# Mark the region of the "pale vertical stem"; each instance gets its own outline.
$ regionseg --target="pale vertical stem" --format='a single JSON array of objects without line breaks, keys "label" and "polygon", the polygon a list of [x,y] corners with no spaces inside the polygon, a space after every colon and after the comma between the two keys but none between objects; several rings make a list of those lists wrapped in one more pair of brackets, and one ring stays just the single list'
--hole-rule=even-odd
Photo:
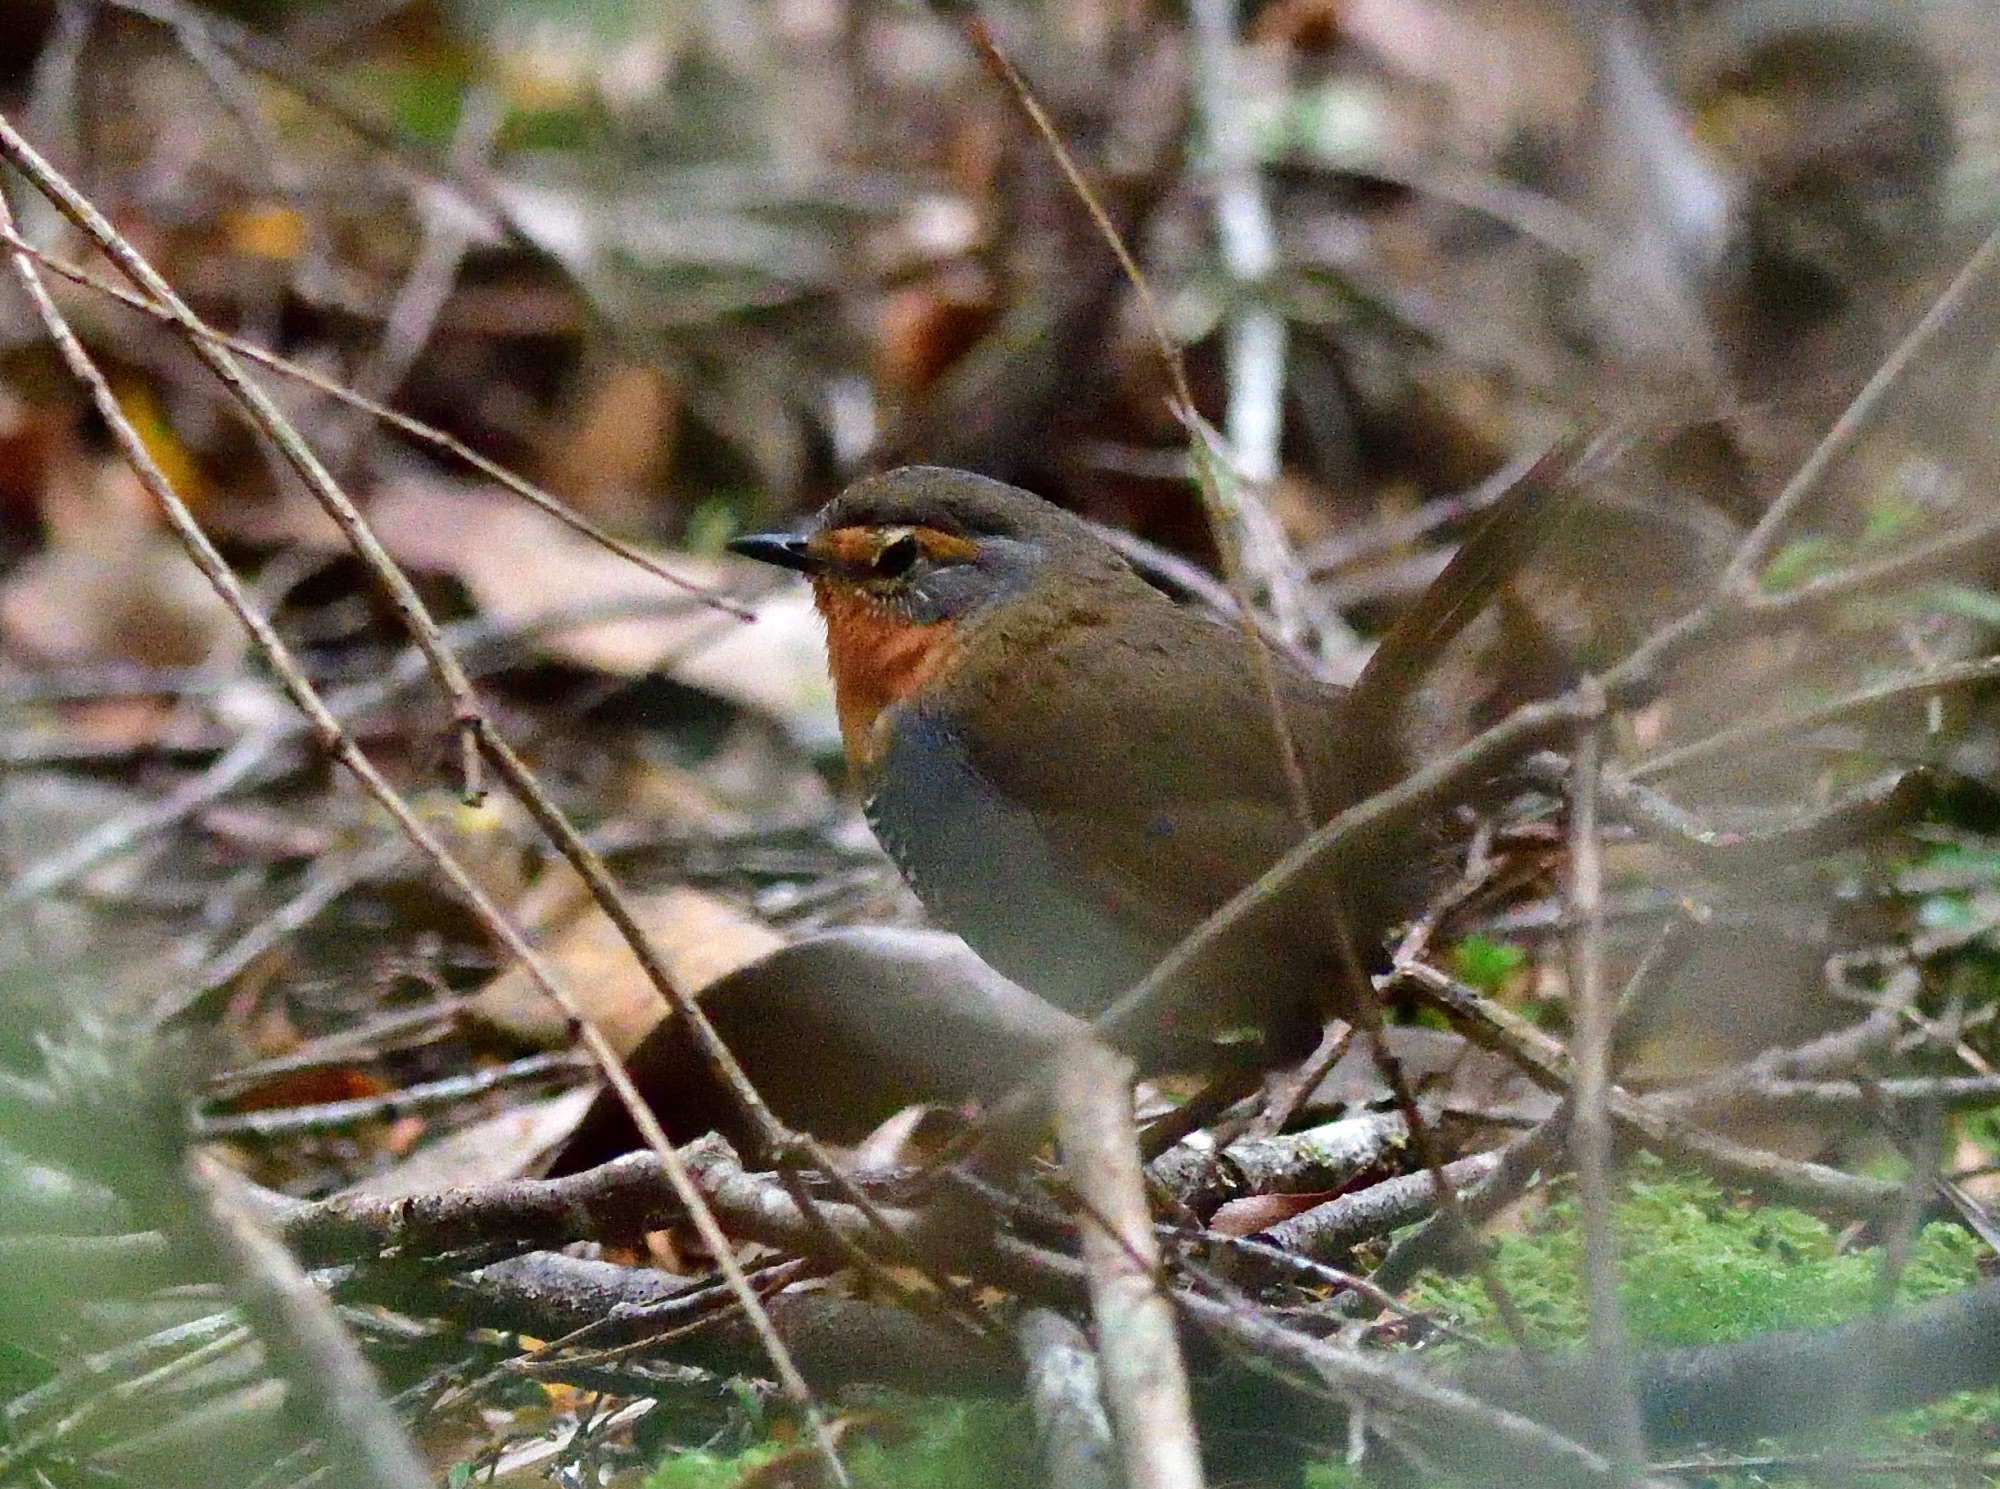
[{"label": "pale vertical stem", "polygon": [[1629,1470],[1644,1461],[1644,1441],[1636,1403],[1629,1385],[1629,1355],[1618,1295],[1617,1246],[1612,1217],[1612,1122],[1609,1108],[1611,1039],[1614,1008],[1604,969],[1603,865],[1597,817],[1602,760],[1602,729],[1595,724],[1578,732],[1571,784],[1569,900],[1574,1112],[1570,1132],[1584,1236],[1582,1267],[1590,1347],[1597,1359],[1598,1386],[1617,1457]]},{"label": "pale vertical stem", "polygon": [[1102,1387],[1126,1489],[1201,1489],[1203,1478],[1188,1383],[1174,1327],[1174,1311],[1161,1286],[1159,1250],[1147,1201],[1131,1098],[1132,1062],[1106,1045],[1086,1038],[1071,1041],[1058,1056],[1055,1082],[1058,1138],[1066,1171],[1078,1197],[1082,1255],[1091,1301]]},{"label": "pale vertical stem", "polygon": [[1277,236],[1250,129],[1237,36],[1240,19],[1236,0],[1194,0],[1191,10],[1195,88],[1222,261],[1235,296],[1223,333],[1228,400],[1223,423],[1225,462],[1237,481],[1225,495],[1245,569],[1262,587],[1280,635],[1289,641],[1309,640],[1318,650],[1328,633],[1337,647],[1352,652],[1359,643],[1324,607],[1314,603],[1305,570],[1287,544],[1269,503],[1279,473],[1288,344],[1288,324],[1270,300],[1271,281],[1278,264]]}]

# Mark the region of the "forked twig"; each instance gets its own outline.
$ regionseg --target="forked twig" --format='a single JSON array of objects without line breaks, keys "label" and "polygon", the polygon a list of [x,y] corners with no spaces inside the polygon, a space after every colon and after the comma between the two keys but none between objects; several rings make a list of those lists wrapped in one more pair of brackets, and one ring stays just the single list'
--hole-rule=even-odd
[{"label": "forked twig", "polygon": [[[123,303],[295,379],[458,458],[600,546],[725,613],[748,619],[751,612],[733,600],[717,595],[608,532],[549,493],[438,429],[398,413],[341,383],[209,326],[153,296],[134,293],[45,254],[19,237],[10,224],[0,223],[0,241],[68,278],[115,297]],[[779,1124],[701,1012],[680,993],[639,927],[606,869],[502,739],[483,727],[477,732],[482,753],[499,766],[515,793],[578,871],[620,931],[668,1007],[686,1020],[704,1057],[773,1152],[800,1152],[844,1189],[844,1175],[814,1140]],[[24,897],[42,893],[80,874],[112,849],[108,841],[86,857],[81,844],[39,873],[14,884],[9,894]],[[230,769],[235,754],[190,788],[198,805],[225,791],[269,753],[267,741],[246,742],[242,768]],[[155,809],[132,830],[142,836],[157,824],[182,819],[192,807],[177,797]],[[867,1209],[867,1196],[849,1188],[847,1198]]]},{"label": "forked twig", "polygon": [[476,451],[447,432],[391,408],[345,384],[233,334],[211,327],[197,317],[184,319],[150,296],[112,283],[86,269],[49,254],[9,228],[0,234],[0,244],[29,256],[51,273],[115,299],[139,312],[168,323],[324,395],[462,463],[617,557],[724,613],[748,620],[753,613],[737,602],[673,571],[657,558],[612,533],[543,488]]},{"label": "forked twig", "polygon": [[[10,261],[44,327],[108,428],[120,453],[154,501],[185,551],[245,629],[295,706],[306,716],[320,745],[375,800],[520,964],[535,987],[564,1010],[649,1146],[656,1152],[716,1264],[743,1304],[784,1386],[813,1428],[815,1441],[839,1483],[847,1482],[825,1422],[803,1377],[755,1296],[723,1231],[606,1037],[553,975],[538,952],[347,734],[269,621],[252,606],[240,582],[172,487],[51,296],[31,256],[10,251]],[[104,245],[163,304],[178,305],[171,292],[91,207],[21,140],[5,117],[0,115],[0,150],[40,188],[55,191],[67,214],[91,223],[109,240]],[[328,488],[332,480],[263,393],[243,377],[240,365],[187,329],[188,340],[213,367],[219,359],[225,384],[275,427]],[[478,749],[479,714],[469,710],[459,717],[466,745]],[[365,540],[406,591],[408,581],[367,534]],[[0,229],[13,230],[13,216],[0,196]],[[405,618],[415,626],[428,621],[420,607]],[[457,660],[446,656],[449,674],[462,677]],[[440,646],[433,626],[427,658]],[[349,537],[364,540],[359,520]],[[343,493],[336,505],[353,512]],[[470,685],[460,695],[470,704]]]},{"label": "forked twig", "polygon": [[[65,217],[173,318],[189,347],[230,392],[260,432],[268,437],[385,591],[408,633],[422,650],[440,688],[451,701],[461,757],[461,781],[469,799],[477,800],[481,775],[473,731],[481,712],[471,682],[441,637],[438,626],[408,578],[381,545],[374,532],[314,452],[233,353],[199,334],[200,322],[157,271],[95,208],[0,115],[0,153]],[[31,269],[27,260],[16,253],[17,267]]]},{"label": "forked twig", "polygon": [[[1788,1159],[1703,1130],[1673,1111],[1612,1086],[1606,1094],[1606,1110],[1622,1132],[1651,1151],[1699,1166],[1723,1183],[1770,1195],[1796,1207],[1845,1219],[1885,1220],[1894,1215],[1902,1202],[1903,1185],[1849,1173],[1819,1163]],[[1538,1086],[1566,1097],[1573,1089],[1569,1055],[1559,1043],[1532,1024],[1426,962],[1397,967],[1392,977],[1413,984],[1428,1003],[1474,1044],[1510,1059]]]},{"label": "forked twig", "polygon": [[[1556,696],[1517,706],[1506,718],[1396,784],[1347,809],[1315,831],[1192,930],[1142,981],[1116,1000],[1097,1023],[1109,1035],[1136,1024],[1182,975],[1253,913],[1296,890],[1304,876],[1394,832],[1463,800],[1469,790],[1527,753],[1577,729],[1597,726],[1616,711],[1648,698],[1673,663],[1729,638],[1741,628],[1769,624],[1773,600],[1746,586],[1718,587],[1706,601],[1661,627],[1602,674]],[[1953,668],[1879,685],[1845,704],[1849,708],[1900,692],[1921,693],[1961,674]],[[1878,379],[1870,384],[1851,413],[1823,443],[1823,449],[1853,438],[1861,418],[1878,407],[1889,383]],[[1994,233],[1969,262],[1945,310],[1957,309],[1968,287],[2000,256],[2000,232]],[[1954,553],[2000,529],[2000,518],[1974,524],[1974,538],[1958,532],[1921,546],[1927,559],[1941,550]],[[1881,583],[1906,575],[1907,555],[1892,555],[1869,568]],[[1737,557],[1751,560],[1771,538],[1762,526],[1739,546]],[[1929,315],[1899,350],[1921,346],[1942,321]],[[1910,357],[1891,358],[1897,370],[1908,370]],[[1991,663],[1964,664],[1968,674]]]}]

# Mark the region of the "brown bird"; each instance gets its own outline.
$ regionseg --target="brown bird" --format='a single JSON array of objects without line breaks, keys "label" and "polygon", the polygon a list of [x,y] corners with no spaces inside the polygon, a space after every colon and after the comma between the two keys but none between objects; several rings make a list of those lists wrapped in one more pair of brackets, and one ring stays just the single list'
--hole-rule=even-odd
[{"label": "brown bird", "polygon": [[[709,990],[703,1003],[780,1116],[837,1140],[858,1136],[903,1102],[996,1096],[1033,1068],[1041,1053],[1138,982],[1174,945],[1317,826],[1470,729],[1467,670],[1446,660],[1450,643],[1487,605],[1566,508],[1571,486],[1547,480],[1552,456],[1518,486],[1382,644],[1352,690],[1327,683],[1278,647],[1268,659],[1305,792],[1298,801],[1243,630],[1177,604],[1150,585],[1086,522],[1027,492],[961,471],[914,467],[859,481],[825,507],[804,532],[739,538],[736,551],[808,575],[824,622],[842,736],[872,827],[934,920],[1052,1010],[932,949],[803,943]],[[1430,830],[1329,863],[1239,925],[1121,1040],[1149,1068],[1269,1067],[1307,1052],[1353,985],[1343,946],[1372,964],[1388,928],[1422,899],[1443,835]],[[740,1142],[751,1138],[675,1020],[635,1051],[630,1069],[679,1140],[713,1125]],[[617,1103],[602,1097],[552,1170],[569,1173],[632,1148],[637,1137]]]},{"label": "brown bird", "polygon": [[[1083,521],[1034,495],[966,472],[917,467],[859,481],[823,509],[805,532],[740,538],[734,550],[808,575],[823,619],[844,745],[875,832],[935,921],[963,937],[992,967],[1069,1012],[1092,1016],[1143,977],[1167,951],[1317,825],[1399,777],[1453,731],[1429,678],[1442,648],[1474,617],[1547,529],[1546,485],[1536,480],[1469,545],[1350,690],[1327,683],[1279,648],[1267,660],[1303,783],[1302,801],[1289,780],[1280,735],[1242,630],[1170,601]],[[1280,913],[1255,918],[1206,969],[1201,989],[1132,1042],[1146,1060],[1211,1065],[1226,1049],[1264,1064],[1308,1049],[1353,975],[1341,966],[1343,940],[1372,962],[1388,924],[1411,909],[1432,868],[1435,844],[1420,840],[1288,894]]]}]

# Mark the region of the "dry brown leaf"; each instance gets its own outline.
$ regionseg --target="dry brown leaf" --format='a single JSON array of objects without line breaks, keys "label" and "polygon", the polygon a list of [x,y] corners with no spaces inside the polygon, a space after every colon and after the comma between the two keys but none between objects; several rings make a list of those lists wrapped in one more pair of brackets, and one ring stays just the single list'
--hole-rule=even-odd
[{"label": "dry brown leaf", "polygon": [[990,329],[996,313],[989,297],[965,293],[966,287],[947,284],[905,288],[886,296],[877,318],[875,345],[875,381],[885,400],[894,403],[919,398],[933,387]]},{"label": "dry brown leaf", "polygon": [[1336,1191],[1308,1194],[1272,1194],[1252,1196],[1225,1202],[1209,1217],[1207,1229],[1221,1235],[1235,1237],[1250,1237],[1336,1198]]},{"label": "dry brown leaf", "polygon": [[1253,44],[1270,45],[1310,52],[1331,49],[1341,38],[1341,14],[1343,7],[1339,0],[1277,0],[1257,12],[1250,25],[1249,37]]},{"label": "dry brown leaf", "polygon": [[541,484],[584,514],[618,532],[637,531],[647,518],[659,476],[669,466],[681,403],[674,379],[659,366],[627,362],[595,369],[567,429],[558,435],[541,472]]},{"label": "dry brown leaf", "polygon": [[10,389],[0,385],[0,521],[27,523],[38,509],[52,473],[67,462],[81,461],[81,437],[66,412],[50,405],[32,404],[17,397]]},{"label": "dry brown leaf", "polygon": [[231,1112],[277,1111],[300,1107],[369,1099],[385,1095],[390,1088],[379,1075],[358,1066],[333,1066],[286,1073],[245,1089],[226,1104]]},{"label": "dry brown leaf", "polygon": [[[1415,1026],[1393,1026],[1384,1031],[1384,1039],[1412,1090],[1427,1100],[1439,1101],[1455,1112],[1485,1112],[1500,1120],[1542,1121],[1554,1110],[1556,1099],[1527,1081],[1510,1061],[1474,1046],[1455,1032]],[[1394,1094],[1381,1073],[1376,1054],[1367,1041],[1359,1040],[1338,1060],[1307,1099],[1307,1110],[1318,1113],[1359,1110],[1393,1099]]]},{"label": "dry brown leaf", "polygon": [[[630,1052],[665,1012],[665,1005],[602,907],[593,904],[544,945],[550,967],[622,1056]],[[678,888],[662,894],[632,898],[630,908],[678,987],[691,993],[784,945],[784,937],[731,904],[691,888]],[[479,1015],[519,1038],[536,1044],[557,1045],[568,1039],[567,1021],[561,1011],[539,992],[521,968],[506,969],[478,995]]]},{"label": "dry brown leaf", "polygon": [[225,211],[221,217],[221,225],[227,245],[236,253],[283,263],[295,263],[306,251],[310,226],[292,203],[276,200],[268,200]]},{"label": "dry brown leaf", "polygon": [[[699,605],[647,573],[507,494],[441,482],[409,480],[378,494],[370,518],[388,549],[406,565],[449,572],[468,586],[488,620],[519,627],[596,602],[665,602],[663,613],[562,629],[543,638],[547,654],[614,675],[639,676],[657,672],[780,719],[814,746],[837,737],[821,633],[804,586],[785,588],[757,602],[751,624]],[[657,551],[651,555],[676,574],[707,589],[727,589],[763,579],[757,565]]]},{"label": "dry brown leaf", "polygon": [[75,482],[52,481],[43,505],[50,545],[22,562],[0,591],[0,625],[13,645],[42,660],[62,664],[125,662],[161,667],[219,664],[241,651],[244,637],[235,619],[175,540],[158,530],[138,479],[122,464],[104,464],[91,476]]},{"label": "dry brown leaf", "polygon": [[422,1148],[403,1161],[350,1187],[344,1193],[382,1199],[401,1198],[452,1187],[504,1182],[530,1172],[539,1160],[574,1128],[595,1095],[594,1088],[586,1086],[553,1098],[521,1104]]}]

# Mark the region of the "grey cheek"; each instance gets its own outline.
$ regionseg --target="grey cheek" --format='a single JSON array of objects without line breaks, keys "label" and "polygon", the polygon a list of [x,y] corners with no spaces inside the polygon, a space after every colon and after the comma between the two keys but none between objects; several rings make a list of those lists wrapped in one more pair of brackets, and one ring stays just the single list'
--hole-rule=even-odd
[{"label": "grey cheek", "polygon": [[980,607],[1005,600],[1025,588],[1043,557],[1041,546],[1018,538],[982,538],[979,556],[975,563],[944,566],[926,575],[911,591],[914,617],[922,622],[953,618]]}]

